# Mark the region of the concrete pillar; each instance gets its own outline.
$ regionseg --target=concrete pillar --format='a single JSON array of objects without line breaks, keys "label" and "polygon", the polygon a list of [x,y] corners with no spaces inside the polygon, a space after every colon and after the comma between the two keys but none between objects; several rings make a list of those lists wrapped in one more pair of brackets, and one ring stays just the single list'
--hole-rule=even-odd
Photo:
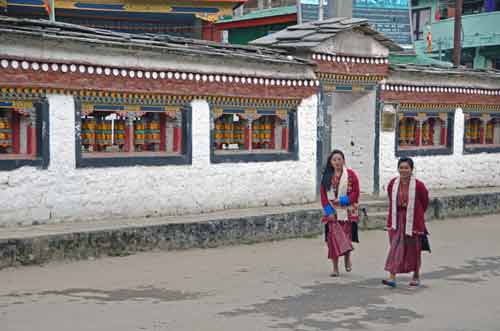
[{"label": "concrete pillar", "polygon": [[49,104],[49,118],[50,124],[49,128],[50,142],[50,161],[49,170],[57,172],[59,174],[64,174],[71,173],[76,166],[75,153],[75,109],[73,96],[49,94],[47,97]]}]

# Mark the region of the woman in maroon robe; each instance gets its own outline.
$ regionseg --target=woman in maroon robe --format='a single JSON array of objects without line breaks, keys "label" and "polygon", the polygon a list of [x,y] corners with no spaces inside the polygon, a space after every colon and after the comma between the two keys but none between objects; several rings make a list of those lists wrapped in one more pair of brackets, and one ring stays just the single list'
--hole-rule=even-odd
[{"label": "woman in maroon robe", "polygon": [[387,188],[390,200],[390,204],[387,222],[387,229],[389,233],[390,248],[388,256],[386,261],[385,268],[390,274],[388,279],[382,281],[386,286],[396,287],[396,274],[413,272],[413,276],[409,286],[420,286],[420,275],[422,243],[425,238],[426,240],[427,231],[425,223],[425,212],[429,203],[429,198],[428,191],[423,183],[415,178],[413,174],[414,164],[412,158],[401,158],[398,162],[398,168],[400,176],[392,179],[389,183]]},{"label": "woman in maroon robe", "polygon": [[328,248],[328,258],[332,260],[333,268],[332,277],[339,276],[338,260],[340,256],[344,256],[345,268],[348,273],[352,270],[351,251],[353,250],[352,241],[358,242],[357,229],[357,222],[359,221],[358,210],[358,201],[360,192],[358,177],[354,171],[345,167],[345,158],[343,152],[334,149],[328,159],[323,176],[320,190],[323,209],[325,215],[322,220],[325,225],[325,238]]}]

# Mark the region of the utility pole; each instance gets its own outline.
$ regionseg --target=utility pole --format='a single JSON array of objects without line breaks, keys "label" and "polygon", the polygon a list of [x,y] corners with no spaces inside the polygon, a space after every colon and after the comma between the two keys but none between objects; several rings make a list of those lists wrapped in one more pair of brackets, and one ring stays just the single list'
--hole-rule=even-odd
[{"label": "utility pole", "polygon": [[55,0],[50,0],[51,5],[51,9],[50,20],[53,22],[55,22],[56,18],[55,20]]},{"label": "utility pole", "polygon": [[49,17],[49,19],[51,22],[55,22],[55,0],[43,0],[44,6],[45,9]]},{"label": "utility pole", "polygon": [[442,61],[442,45],[443,41],[440,39],[439,38],[438,43],[439,57],[439,61]]},{"label": "utility pole", "polygon": [[461,56],[461,20],[462,14],[463,0],[456,0],[455,12],[454,31],[454,38],[453,59],[453,63],[455,67],[456,67],[460,66]]},{"label": "utility pole", "polygon": [[323,1],[325,0],[319,0],[318,18],[319,21],[322,21],[324,17],[324,10]]}]

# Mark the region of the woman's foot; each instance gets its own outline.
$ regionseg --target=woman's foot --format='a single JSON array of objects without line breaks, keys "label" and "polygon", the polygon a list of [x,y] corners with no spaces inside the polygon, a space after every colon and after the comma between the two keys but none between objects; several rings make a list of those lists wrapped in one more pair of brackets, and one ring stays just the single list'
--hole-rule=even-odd
[{"label": "woman's foot", "polygon": [[419,287],[420,285],[420,281],[419,279],[415,279],[415,278],[411,280],[409,284],[409,286],[415,287]]},{"label": "woman's foot", "polygon": [[350,260],[351,259],[346,259],[345,262],[345,268],[346,272],[351,272],[352,270],[352,264]]},{"label": "woman's foot", "polygon": [[329,275],[332,277],[339,277],[340,275],[339,268],[338,270],[338,265],[334,265],[332,273]]},{"label": "woman's foot", "polygon": [[396,286],[396,281],[393,279],[384,279],[383,281],[382,279],[382,284],[383,284],[390,287],[395,288]]},{"label": "woman's foot", "polygon": [[332,277],[338,277],[340,275],[339,270],[338,263],[338,259],[332,259],[332,270],[333,270],[331,274],[329,275]]}]

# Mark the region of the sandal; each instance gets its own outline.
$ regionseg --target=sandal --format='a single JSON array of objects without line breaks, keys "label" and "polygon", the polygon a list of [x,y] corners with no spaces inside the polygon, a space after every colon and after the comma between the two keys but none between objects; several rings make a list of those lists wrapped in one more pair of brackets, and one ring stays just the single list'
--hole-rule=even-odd
[{"label": "sandal", "polygon": [[382,279],[382,284],[383,284],[390,287],[395,288],[396,286],[396,281],[394,280],[390,280],[384,279],[383,281]]},{"label": "sandal", "polygon": [[409,286],[415,287],[419,287],[420,286],[420,282],[419,279],[412,279],[409,284]]},{"label": "sandal", "polygon": [[352,264],[350,256],[348,259],[344,259],[344,263],[345,271],[350,272],[352,271]]},{"label": "sandal", "polygon": [[330,275],[330,277],[339,277],[339,272],[332,272]]}]

